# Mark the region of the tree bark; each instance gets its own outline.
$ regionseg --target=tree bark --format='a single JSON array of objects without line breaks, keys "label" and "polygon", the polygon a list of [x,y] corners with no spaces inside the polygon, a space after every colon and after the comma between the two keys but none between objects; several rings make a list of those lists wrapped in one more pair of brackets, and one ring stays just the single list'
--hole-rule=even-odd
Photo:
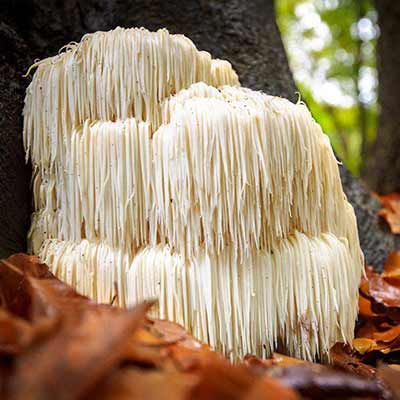
[{"label": "tree bark", "polygon": [[[257,90],[264,90],[274,95],[280,95],[295,101],[296,89],[287,61],[275,20],[273,0],[231,1],[193,1],[137,0],[128,2],[124,0],[66,0],[55,2],[51,0],[13,0],[8,3],[15,5],[3,11],[29,47],[31,58],[41,58],[56,54],[63,45],[73,40],[78,42],[85,33],[100,30],[108,30],[120,26],[124,27],[143,26],[150,30],[156,30],[165,26],[171,33],[183,33],[191,39],[199,49],[208,51],[216,58],[225,58],[231,61],[240,77],[242,84]],[[28,9],[22,14],[20,9]]]},{"label": "tree bark", "polygon": [[400,117],[399,113],[400,105],[400,24],[400,2],[389,0],[376,0],[375,4],[378,14],[378,22],[380,29],[380,36],[378,40],[378,62],[379,94],[378,98],[380,110],[377,137],[368,158],[368,162],[363,175],[370,186],[379,193],[400,192]]},{"label": "tree bark", "polygon": [[22,72],[30,60],[27,56],[28,50],[24,42],[11,27],[0,22],[0,257],[6,257],[15,252],[25,250],[26,235],[29,223],[30,203],[31,199],[30,190],[30,166],[25,164],[22,140],[22,121],[21,114],[26,84],[22,78]]},{"label": "tree bark", "polygon": [[[273,0],[251,0],[244,2],[240,0],[223,1],[219,0],[200,1],[190,0],[183,1],[177,0],[137,0],[128,2],[124,0],[62,0],[55,2],[51,0],[10,0],[1,3],[0,9],[3,20],[1,29],[9,30],[11,44],[1,44],[8,57],[5,72],[1,74],[1,84],[7,88],[1,91],[0,105],[12,118],[7,121],[0,119],[2,151],[8,157],[0,159],[0,186],[3,190],[0,196],[0,216],[5,228],[0,234],[0,255],[4,256],[12,252],[25,250],[25,237],[29,219],[30,203],[28,177],[29,168],[24,167],[21,139],[21,114],[23,98],[23,89],[29,82],[21,78],[24,71],[35,58],[41,58],[56,54],[60,47],[72,40],[78,41],[84,33],[100,30],[109,30],[119,25],[125,27],[144,26],[152,31],[165,26],[173,33],[183,33],[193,40],[199,49],[208,51],[215,57],[227,59],[231,62],[239,75],[242,85],[274,95],[282,96],[294,101],[296,97],[296,87],[287,60],[275,19]],[[394,248],[394,238],[379,228],[376,212],[379,207],[363,186],[341,167],[343,185],[350,201],[354,205],[358,219],[362,247],[370,264],[380,267],[389,251]]]}]

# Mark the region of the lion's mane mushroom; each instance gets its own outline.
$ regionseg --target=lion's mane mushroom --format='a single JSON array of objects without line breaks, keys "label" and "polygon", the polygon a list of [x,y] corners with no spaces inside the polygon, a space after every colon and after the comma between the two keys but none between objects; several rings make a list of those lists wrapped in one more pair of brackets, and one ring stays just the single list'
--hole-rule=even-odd
[{"label": "lion's mane mushroom", "polygon": [[52,267],[55,274],[82,292],[102,302],[109,302],[117,294],[117,303],[124,306],[153,296],[159,299],[154,315],[180,322],[196,336],[234,359],[249,352],[263,356],[278,348],[309,360],[325,356],[336,341],[352,340],[357,309],[358,285],[363,265],[354,213],[342,190],[337,163],[328,140],[305,106],[240,87],[237,76],[227,61],[212,59],[208,53],[198,51],[189,39],[161,30],[153,34],[145,29],[118,29],[86,35],[79,44],[68,44],[65,52],[36,64],[37,70],[27,91],[24,113],[24,144],[34,166],[33,186],[35,205],[29,237],[30,248]]}]

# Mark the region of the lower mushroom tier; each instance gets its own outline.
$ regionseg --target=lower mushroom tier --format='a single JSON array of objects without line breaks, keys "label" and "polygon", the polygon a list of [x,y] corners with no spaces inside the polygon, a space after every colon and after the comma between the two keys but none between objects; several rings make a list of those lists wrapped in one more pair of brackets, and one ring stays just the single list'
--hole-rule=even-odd
[{"label": "lower mushroom tier", "polygon": [[133,256],[100,243],[91,243],[85,240],[79,243],[51,240],[47,240],[41,248],[40,256],[58,277],[99,302],[110,302],[116,296],[116,302],[122,306],[134,304],[144,299],[157,298],[159,303],[151,310],[154,316],[180,323],[193,335],[234,360],[248,353],[264,356],[277,349],[293,356],[310,360],[327,357],[330,347],[338,341],[350,341],[353,337],[358,301],[358,287],[363,267],[362,260],[352,258],[346,241],[329,234],[311,238],[297,231],[293,236],[280,242],[272,252],[254,251],[240,264],[234,248],[227,248],[217,256],[210,256],[204,252],[190,262],[166,247],[146,247]]}]

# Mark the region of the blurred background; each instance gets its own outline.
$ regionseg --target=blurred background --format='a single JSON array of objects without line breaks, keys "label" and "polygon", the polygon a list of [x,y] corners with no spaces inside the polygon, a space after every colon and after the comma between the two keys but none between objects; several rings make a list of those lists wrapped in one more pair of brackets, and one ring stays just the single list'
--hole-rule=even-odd
[{"label": "blurred background", "polygon": [[377,39],[379,35],[378,16],[372,0],[276,0],[277,20],[295,79],[303,100],[307,103],[315,117],[329,136],[336,151],[353,174],[360,176],[364,168],[369,148],[376,138],[377,122],[378,77],[376,64],[377,48]]},{"label": "blurred background", "polygon": [[362,177],[372,189],[381,193],[398,191],[400,187],[400,131],[399,116],[400,102],[398,98],[400,70],[400,48],[397,42],[400,37],[400,0],[276,0],[275,5],[278,24],[297,86],[301,94],[301,99],[307,103],[316,119],[329,136],[337,154],[354,175]]}]

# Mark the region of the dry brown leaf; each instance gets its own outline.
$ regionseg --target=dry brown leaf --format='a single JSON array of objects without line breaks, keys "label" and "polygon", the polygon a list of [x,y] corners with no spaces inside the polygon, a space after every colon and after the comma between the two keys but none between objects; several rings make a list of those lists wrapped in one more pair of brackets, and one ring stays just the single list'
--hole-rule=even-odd
[{"label": "dry brown leaf", "polygon": [[374,273],[369,276],[368,288],[369,286],[369,294],[374,301],[374,302],[379,303],[387,307],[400,307],[400,287],[397,287],[389,283],[380,275],[376,273]]},{"label": "dry brown leaf", "polygon": [[391,343],[397,339],[400,335],[400,325],[395,325],[397,326],[390,327],[380,332],[374,332],[373,335],[373,339],[378,342],[389,343]]},{"label": "dry brown leaf", "polygon": [[400,234],[400,216],[399,211],[395,210],[397,211],[394,212],[389,209],[385,208],[378,212],[378,215],[384,219],[387,223],[389,226],[392,233],[397,235]]},{"label": "dry brown leaf", "polygon": [[262,399],[271,400],[300,400],[301,397],[293,390],[282,385],[278,380],[267,377],[262,378],[264,379],[259,379],[243,397],[243,400],[258,400]]},{"label": "dry brown leaf", "polygon": [[395,286],[400,287],[400,251],[396,252],[394,252],[389,255],[387,260],[386,260],[384,268],[384,272],[382,273],[382,277],[390,284]]},{"label": "dry brown leaf", "polygon": [[273,376],[285,385],[294,389],[307,399],[334,399],[358,397],[377,397],[381,395],[382,390],[378,382],[374,379],[368,379],[362,378],[356,375],[333,370],[333,369],[323,365],[309,363],[306,365],[294,365],[274,370]]},{"label": "dry brown leaf", "polygon": [[[126,341],[141,324],[149,304],[140,305],[130,312],[103,305],[97,305],[85,297],[78,294],[70,287],[56,279],[37,258],[21,255],[17,255],[1,262],[0,291],[3,307],[16,314],[27,318],[26,322],[19,325],[26,337],[30,332],[29,341],[21,334],[20,340],[25,342],[25,351],[16,358],[12,374],[7,385],[7,394],[10,399],[75,399],[84,394],[123,359]],[[3,347],[10,345],[15,338],[7,334],[8,326],[2,326],[1,334]],[[38,328],[44,324],[51,326],[40,338],[34,337],[33,333],[38,334]],[[24,301],[17,301],[11,296],[13,289]],[[26,312],[22,307],[26,307],[30,311]],[[32,323],[27,327],[28,321]]]},{"label": "dry brown leaf", "polygon": [[44,400],[56,399],[63,400],[76,399],[84,395],[95,386],[116,366],[123,360],[125,341],[140,324],[147,309],[147,305],[141,305],[130,311],[114,313],[111,309],[107,312],[101,309],[97,310],[90,309],[86,312],[81,313],[80,317],[66,323],[61,322],[60,329],[43,343],[32,348],[17,359],[14,374],[9,383],[9,398],[14,399],[36,399]]},{"label": "dry brown leaf", "polygon": [[199,383],[193,389],[189,398],[195,400],[208,400],[215,399],[240,400],[238,399],[249,400],[261,399],[270,400],[295,400],[300,398],[295,391],[282,385],[277,381],[269,377],[259,376],[253,374],[245,365],[233,366],[229,365],[226,361],[220,360],[211,363],[201,370]]},{"label": "dry brown leaf", "polygon": [[391,397],[392,400],[400,400],[400,372],[398,369],[399,366],[393,366],[379,365],[377,370],[377,374],[379,377],[386,385],[390,391]]},{"label": "dry brown leaf", "polygon": [[372,351],[376,349],[376,344],[375,340],[363,337],[359,338],[355,338],[352,343],[353,348],[359,353],[361,354],[365,354],[367,352]]},{"label": "dry brown leaf", "polygon": [[157,370],[149,370],[129,367],[116,370],[96,388],[87,398],[89,400],[95,399],[100,400],[122,400],[145,399],[154,399],[173,400],[188,399],[189,392],[199,380],[195,375],[179,372],[168,372]]},{"label": "dry brown leaf", "polygon": [[378,196],[381,202],[383,207],[377,214],[384,219],[388,224],[393,234],[400,234],[400,193],[393,193],[388,195]]},{"label": "dry brown leaf", "polygon": [[33,330],[28,322],[20,318],[13,316],[4,309],[0,309],[0,354],[16,355],[23,351],[32,340]]},{"label": "dry brown leaf", "polygon": [[341,343],[337,343],[330,351],[331,360],[333,365],[338,368],[344,371],[347,371],[366,378],[374,378],[376,374],[375,368],[362,362],[358,356],[358,353],[354,350],[348,345]]},{"label": "dry brown leaf", "polygon": [[211,358],[223,358],[218,353],[212,352],[209,347],[195,339],[190,335],[180,326],[172,322],[152,319],[146,319],[145,323],[131,336],[127,342],[126,351],[126,359],[148,367],[153,367],[162,368],[166,370],[173,370],[188,371],[200,368]]},{"label": "dry brown leaf", "polygon": [[302,365],[309,364],[308,362],[303,360],[291,357],[278,353],[273,352],[268,359],[262,359],[255,356],[249,354],[245,356],[244,361],[249,367],[256,371],[263,373],[272,368],[277,367],[283,367],[295,365]]},{"label": "dry brown leaf", "polygon": [[359,298],[359,316],[363,317],[364,318],[371,318],[376,315],[372,310],[371,307],[371,303],[370,299],[366,299],[365,297],[361,296]]},{"label": "dry brown leaf", "polygon": [[[373,377],[374,374],[365,373],[360,377],[353,373],[348,373],[337,371],[328,366],[312,363],[275,353],[270,359],[263,360],[253,356],[247,356],[245,359],[246,363],[257,373],[267,375],[274,378],[278,378],[280,382],[297,391],[302,395],[309,399],[347,398],[353,396],[357,397],[370,396],[377,396],[381,393],[381,388],[375,379],[371,379],[365,380],[365,376]],[[370,369],[366,365],[361,367],[368,371]],[[357,359],[357,364],[362,365]],[[353,357],[350,361],[354,362]]]},{"label": "dry brown leaf", "polygon": [[47,266],[41,264],[37,258],[21,254],[17,254],[5,260],[0,260],[0,266],[1,270],[0,279],[0,294],[1,306],[13,314],[29,320],[31,316],[31,306],[32,298],[30,286],[29,277],[34,277],[41,278],[50,276]]}]

